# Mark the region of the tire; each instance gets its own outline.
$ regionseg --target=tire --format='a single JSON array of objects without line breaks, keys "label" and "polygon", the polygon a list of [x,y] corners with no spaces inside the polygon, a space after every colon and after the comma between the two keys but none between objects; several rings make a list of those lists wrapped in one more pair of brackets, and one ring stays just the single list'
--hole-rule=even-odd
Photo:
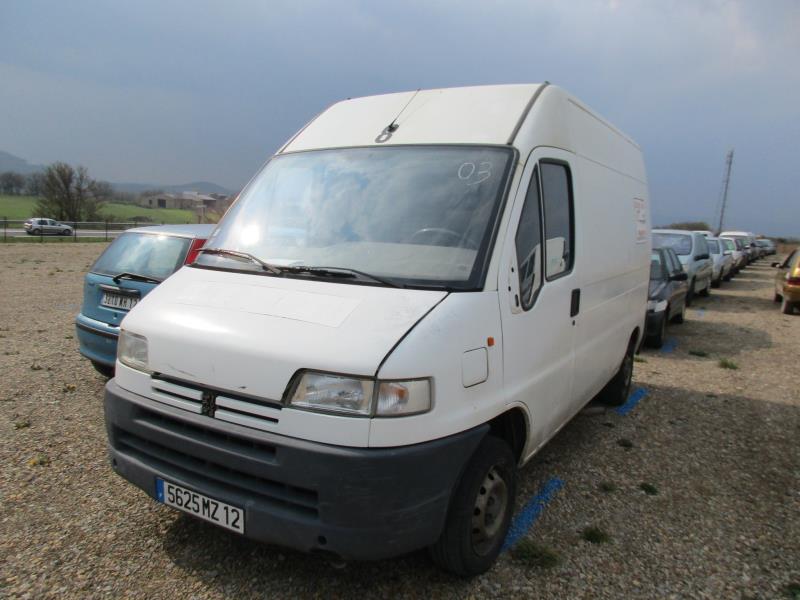
[{"label": "tire", "polygon": [[115,373],[115,368],[92,360],[92,365],[97,372],[104,377],[108,379],[113,378]]},{"label": "tire", "polygon": [[711,288],[712,284],[712,281],[710,277],[709,278],[705,288],[700,292],[697,294],[703,297],[709,297],[710,295]]},{"label": "tire", "polygon": [[660,324],[657,332],[646,337],[645,341],[648,347],[658,349],[662,347],[666,336],[667,315],[669,314],[669,309],[668,307],[660,321]]},{"label": "tire", "polygon": [[598,400],[602,403],[608,406],[621,406],[627,401],[630,390],[632,378],[635,348],[635,338],[630,341],[621,365],[617,372],[601,391],[598,395]]},{"label": "tire", "polygon": [[711,281],[711,287],[715,288],[719,288],[720,287],[723,280],[723,276],[720,272],[720,276],[718,279],[714,280]]},{"label": "tire", "polygon": [[794,303],[789,301],[784,297],[782,301],[781,308],[782,313],[786,315],[791,315],[794,311]]},{"label": "tire", "polygon": [[684,302],[680,312],[674,316],[671,320],[671,322],[677,324],[681,324],[685,322],[686,303]]},{"label": "tire", "polygon": [[773,301],[776,303],[780,303],[782,300],[782,296],[776,292],[775,294],[774,292]]},{"label": "tire", "polygon": [[685,307],[690,307],[694,298],[695,291],[694,290],[695,284],[695,280],[691,280],[689,284],[689,288],[687,292],[685,303]]},{"label": "tire", "polygon": [[443,531],[439,539],[429,550],[432,559],[440,568],[463,577],[471,577],[485,572],[494,564],[503,546],[510,524],[515,503],[516,487],[516,460],[507,442],[488,434],[475,450],[454,491]]},{"label": "tire", "polygon": [[32,235],[40,235],[41,231],[40,229],[33,229],[31,232]]},{"label": "tire", "polygon": [[61,232],[61,235],[66,236],[68,236],[72,234],[72,231],[68,229],[66,229]]}]

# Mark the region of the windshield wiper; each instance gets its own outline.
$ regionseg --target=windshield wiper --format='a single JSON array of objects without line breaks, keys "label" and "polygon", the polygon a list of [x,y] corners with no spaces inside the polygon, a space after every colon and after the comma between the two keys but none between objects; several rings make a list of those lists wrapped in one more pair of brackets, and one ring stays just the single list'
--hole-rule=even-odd
[{"label": "windshield wiper", "polygon": [[305,273],[318,276],[327,277],[356,278],[370,280],[390,287],[403,288],[404,286],[389,279],[384,278],[361,271],[345,267],[309,266],[298,265],[290,266],[280,267],[281,271],[296,274],[301,274]]},{"label": "windshield wiper", "polygon": [[153,283],[161,283],[163,280],[135,273],[123,272],[113,277],[112,279],[115,283],[119,284],[120,279],[127,279],[144,282]]},{"label": "windshield wiper", "polygon": [[264,270],[276,275],[281,275],[283,272],[283,268],[263,261],[251,254],[244,252],[232,250],[216,248],[203,248],[199,251],[202,253],[225,256],[230,256],[245,259],[257,264]]}]

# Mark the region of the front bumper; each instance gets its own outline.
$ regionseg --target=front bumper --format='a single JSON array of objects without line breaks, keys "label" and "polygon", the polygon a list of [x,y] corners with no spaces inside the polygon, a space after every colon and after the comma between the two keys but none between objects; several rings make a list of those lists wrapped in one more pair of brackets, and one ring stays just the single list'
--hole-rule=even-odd
[{"label": "front bumper", "polygon": [[666,317],[666,311],[664,310],[656,312],[648,310],[646,318],[646,335],[648,336],[657,335],[660,330],[662,322]]},{"label": "front bumper", "polygon": [[307,552],[322,551],[345,558],[359,560],[380,559],[402,554],[433,544],[442,532],[452,492],[465,465],[488,430],[488,424],[431,442],[395,448],[350,448],[305,441],[230,424],[167,406],[124,390],[113,379],[106,384],[105,411],[111,463],[117,473],[156,499],[156,476],[244,509],[246,537]]},{"label": "front bumper", "polygon": [[91,360],[111,367],[115,366],[119,328],[101,321],[95,320],[80,313],[75,317],[76,333],[79,343],[79,350],[81,354]]}]

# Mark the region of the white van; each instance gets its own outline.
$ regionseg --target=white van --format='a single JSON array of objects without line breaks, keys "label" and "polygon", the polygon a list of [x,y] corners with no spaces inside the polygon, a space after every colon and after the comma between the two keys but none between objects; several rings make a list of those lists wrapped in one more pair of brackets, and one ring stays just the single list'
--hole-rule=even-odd
[{"label": "white van", "polygon": [[116,472],[162,502],[252,539],[348,559],[381,559],[429,546],[436,562],[456,574],[471,575],[487,570],[500,552],[514,508],[516,471],[597,393],[616,405],[627,400],[635,352],[644,333],[650,258],[648,192],[642,154],[634,142],[564,91],[547,83],[430,90],[345,100],[323,111],[275,154],[240,194],[193,265],[181,269],[140,302],[123,321],[115,377],[106,387],[105,408],[112,464]]}]

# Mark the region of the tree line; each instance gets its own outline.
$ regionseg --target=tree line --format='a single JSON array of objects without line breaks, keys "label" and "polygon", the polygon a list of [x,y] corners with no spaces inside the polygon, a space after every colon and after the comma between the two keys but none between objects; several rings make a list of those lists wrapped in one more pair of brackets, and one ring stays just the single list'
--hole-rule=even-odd
[{"label": "tree line", "polygon": [[39,197],[35,209],[36,216],[51,218],[62,221],[91,221],[100,219],[100,210],[115,194],[113,187],[107,182],[93,179],[83,165],[75,167],[63,162],[56,162],[46,167],[43,171],[25,175],[14,172],[5,172],[0,175],[0,193],[11,195],[28,195]]}]

